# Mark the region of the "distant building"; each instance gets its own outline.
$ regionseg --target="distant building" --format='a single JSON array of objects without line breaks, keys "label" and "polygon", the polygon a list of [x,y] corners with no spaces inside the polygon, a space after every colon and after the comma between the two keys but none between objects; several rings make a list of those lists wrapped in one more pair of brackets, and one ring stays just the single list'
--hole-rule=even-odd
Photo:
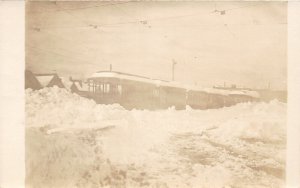
[{"label": "distant building", "polygon": [[71,87],[73,83],[72,80],[68,79],[70,78],[64,77],[60,77],[61,80],[63,84],[68,91],[71,91]]},{"label": "distant building", "polygon": [[60,88],[65,88],[64,84],[62,82],[61,78],[55,73],[51,73],[49,74],[35,74],[36,79],[38,80],[42,87],[51,87],[56,86]]},{"label": "distant building", "polygon": [[73,83],[72,84],[70,88],[71,90],[71,92],[76,93],[82,96],[87,96],[88,94],[88,85],[80,80],[72,80]]},{"label": "distant building", "polygon": [[30,88],[34,90],[38,90],[42,88],[42,86],[35,76],[31,71],[27,70],[25,70],[25,89],[26,89]]}]

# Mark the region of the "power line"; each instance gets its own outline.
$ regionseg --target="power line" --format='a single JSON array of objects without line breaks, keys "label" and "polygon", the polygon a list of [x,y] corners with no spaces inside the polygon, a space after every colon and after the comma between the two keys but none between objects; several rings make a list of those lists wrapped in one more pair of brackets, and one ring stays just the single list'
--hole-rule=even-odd
[{"label": "power line", "polygon": [[[134,21],[120,22],[108,24],[91,24],[88,26],[79,26],[75,28],[88,27],[94,26],[94,28],[101,27],[115,26],[127,24],[134,24],[138,23],[141,24],[146,25],[151,21],[159,21],[171,19],[175,19],[187,17],[194,16],[201,14],[202,13],[194,13],[196,14],[191,14],[174,16],[162,17],[158,18],[146,19],[139,19]],[[98,6],[85,7],[69,9],[63,9],[51,11],[45,11],[48,12],[69,11],[84,9],[91,8],[96,8],[102,6],[108,6],[127,3],[133,2],[131,1],[128,2],[122,2],[111,4],[98,5]],[[53,28],[70,28],[70,27],[65,27],[59,26],[61,27],[50,27]],[[50,28],[48,27],[47,27],[45,28]],[[71,27],[73,28],[74,28],[76,27]],[[43,13],[42,11],[41,13]]]},{"label": "power line", "polygon": [[[82,17],[78,16],[76,17],[81,20],[82,23],[88,25],[88,26],[93,28],[96,29],[98,28],[98,26],[87,22],[88,21],[83,20]],[[67,10],[66,11],[62,11],[73,18],[75,18],[75,20],[76,20],[75,16],[70,12],[72,11]]]},{"label": "power line", "polygon": [[[96,29],[100,27],[109,27],[125,25],[130,24],[136,24],[149,25],[149,22],[161,21],[171,19],[177,19],[186,17],[197,16],[201,14],[207,14],[207,12],[203,13],[203,12],[199,13],[189,14],[184,15],[172,16],[156,18],[145,19],[141,19],[130,21],[120,22],[104,24],[95,23],[91,24],[88,23],[83,26],[82,25],[78,26],[55,26],[39,27],[40,29],[55,28],[80,28],[92,28]],[[258,6],[261,4],[254,4],[256,5],[251,5],[239,7],[228,9],[217,10],[215,5],[215,9],[212,13],[220,12],[221,15],[224,15],[226,11],[228,11],[246,8],[249,7]],[[271,25],[280,25],[285,24],[287,23],[275,23]],[[247,24],[250,25],[263,25],[261,24]],[[237,24],[230,24],[230,25],[239,25]],[[69,11],[66,9],[64,9],[64,11]],[[229,25],[229,24],[223,24],[225,25],[223,26]],[[246,24],[239,24],[241,25],[248,25]],[[127,2],[122,2],[125,3],[129,3]],[[71,15],[71,14],[67,12],[67,13]],[[205,25],[209,26],[208,24]],[[122,3],[117,3],[120,4]],[[114,4],[109,4],[112,5]],[[267,24],[262,24],[265,25]]]},{"label": "power line", "polygon": [[[227,31],[232,35],[230,36],[236,37],[236,36],[231,30],[228,26],[228,24],[225,24],[225,22],[223,18],[223,16],[218,16],[223,24],[223,25]],[[222,15],[222,14],[221,13],[221,15]]]},{"label": "power line", "polygon": [[250,7],[261,6],[261,4],[253,4],[255,5],[251,5],[239,7],[227,9],[223,9],[226,11],[230,11],[233,10],[242,9]]},{"label": "power line", "polygon": [[135,20],[134,21],[138,22],[141,20],[139,20],[135,18],[134,18],[125,11],[119,7],[117,6],[114,7],[120,10],[126,15],[131,18]]},{"label": "power line", "polygon": [[131,3],[134,1],[126,1],[126,2],[110,3],[99,5],[97,5],[86,7],[73,8],[65,9],[52,10],[48,11],[33,11],[29,13],[48,13],[55,12],[68,11],[72,11],[86,9],[96,8],[100,7],[111,6],[122,4]]},{"label": "power line", "polygon": [[[84,25],[74,26],[54,26],[38,27],[34,27],[31,29],[38,31],[42,29],[47,29],[51,28],[58,29],[66,29],[71,28],[69,29],[80,28],[91,28],[98,29],[102,27],[116,27],[129,24],[139,24],[147,26],[148,28],[152,28],[149,22],[161,21],[171,19],[176,19],[194,16],[197,16],[201,14],[207,14],[207,12],[203,13],[202,11],[201,13],[187,14],[185,15],[171,16],[156,18],[145,19],[141,19],[130,21],[111,23],[105,24],[93,23],[89,23],[85,21],[81,22],[85,24]],[[270,25],[284,25],[287,23],[281,23],[261,24],[256,23],[248,24],[225,24],[223,19],[223,23],[222,26],[225,26],[228,31],[229,32],[233,35],[234,35],[227,26],[232,25],[237,25],[241,26],[246,25],[263,26]],[[209,13],[215,13],[217,12],[223,15],[228,11],[246,8],[249,7],[258,6],[262,4],[258,4],[239,7],[228,9],[217,10],[216,3],[215,6],[215,10]],[[69,15],[73,17],[75,17],[69,12],[67,11],[72,10],[76,10],[74,9],[60,9],[60,11],[63,11]],[[118,3],[112,4],[106,4],[100,6],[109,5],[113,5],[117,4],[130,3],[128,2],[122,2]],[[207,27],[211,25],[207,24],[203,24],[205,25],[196,25],[199,26],[203,26]],[[92,8],[97,7],[99,6],[95,6],[91,7],[83,7],[86,8]],[[78,8],[76,9],[80,9],[82,8]]]},{"label": "power line", "polygon": [[[101,27],[107,27],[123,25],[132,24],[143,24],[145,25],[150,23],[148,22],[157,21],[161,21],[171,19],[176,19],[186,17],[194,16],[198,15],[203,14],[203,12],[199,13],[191,14],[184,15],[172,16],[156,18],[148,19],[140,19],[133,21],[119,22],[107,24],[93,24],[94,26]],[[52,27],[47,26],[49,27],[39,27],[40,29],[55,28],[82,28],[91,27],[89,26],[56,26]],[[206,15],[207,13],[207,12],[205,13]]]},{"label": "power line", "polygon": [[218,10],[216,7],[216,3],[215,6],[213,7],[215,7],[214,11],[210,12],[213,13],[220,13],[220,15],[225,15],[226,13],[226,12],[234,10],[247,8],[250,7],[261,6],[261,4],[257,4],[253,5],[243,6],[234,8],[226,9],[222,9]]},{"label": "power line", "polygon": [[[149,20],[144,20],[140,21],[136,21],[122,22],[111,24],[91,24],[83,26],[84,25],[76,26],[54,26],[40,27],[38,26],[32,27],[29,28],[36,31],[40,31],[44,29],[75,29],[75,28],[79,29],[83,29],[92,28],[97,29],[107,27],[118,27],[122,25],[135,24],[137,24],[150,25]],[[236,23],[238,24],[233,23],[227,24],[229,23],[217,24],[202,24],[190,25],[193,27],[210,27],[210,26],[214,27],[219,25],[220,26],[270,26],[287,25],[287,22],[277,22],[272,23]],[[161,26],[154,26],[158,28],[161,27],[169,27],[165,25]],[[187,26],[176,26],[179,27],[189,27]],[[174,26],[168,26],[171,27],[176,27]],[[101,32],[104,32],[102,29]]]}]

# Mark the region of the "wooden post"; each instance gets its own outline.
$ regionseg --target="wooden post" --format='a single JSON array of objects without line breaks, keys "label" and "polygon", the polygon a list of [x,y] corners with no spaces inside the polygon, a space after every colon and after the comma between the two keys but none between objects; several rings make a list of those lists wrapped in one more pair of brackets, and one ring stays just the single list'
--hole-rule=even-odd
[{"label": "wooden post", "polygon": [[172,81],[174,81],[174,77],[175,65],[178,63],[174,61],[176,60],[173,60],[172,67]]}]

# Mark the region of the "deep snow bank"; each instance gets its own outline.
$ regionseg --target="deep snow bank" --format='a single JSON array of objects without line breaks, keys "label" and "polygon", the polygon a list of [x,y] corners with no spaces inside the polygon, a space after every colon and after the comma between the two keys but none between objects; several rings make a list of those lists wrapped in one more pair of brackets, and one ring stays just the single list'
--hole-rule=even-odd
[{"label": "deep snow bank", "polygon": [[[244,103],[220,109],[202,110],[194,110],[190,109],[179,111],[172,109],[158,111],[136,110],[127,111],[118,105],[98,105],[93,101],[54,87],[36,91],[26,90],[27,158],[27,178],[34,186],[42,185],[70,187],[79,186],[85,187],[92,186],[113,186],[142,187],[221,187],[225,186],[246,187],[269,187],[273,184],[276,188],[283,184],[285,142],[286,104],[275,101],[268,103]],[[59,170],[59,176],[55,171]]]},{"label": "deep snow bank", "polygon": [[56,87],[46,88],[39,90],[32,91],[31,89],[26,89],[26,126],[31,127],[47,127],[51,128],[60,127],[86,127],[84,128],[93,127],[100,127],[106,125],[99,124],[99,121],[104,120],[108,120],[115,117],[117,115],[122,115],[123,108],[119,105],[98,105],[92,100],[87,99],[63,89]]}]

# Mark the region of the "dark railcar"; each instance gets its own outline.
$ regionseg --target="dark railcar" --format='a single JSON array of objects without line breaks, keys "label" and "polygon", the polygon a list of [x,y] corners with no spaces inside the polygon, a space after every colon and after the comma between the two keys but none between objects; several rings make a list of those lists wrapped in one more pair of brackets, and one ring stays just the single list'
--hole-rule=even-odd
[{"label": "dark railcar", "polygon": [[89,97],[93,99],[98,103],[104,104],[108,104],[119,103],[122,95],[122,86],[120,82],[120,79],[116,78],[109,78],[101,77],[103,78],[98,78],[88,79],[89,95]]},{"label": "dark railcar", "polygon": [[109,75],[90,78],[88,80],[90,98],[94,99],[98,103],[105,104],[109,104],[118,103],[127,109],[134,109],[132,108],[141,109],[156,109],[159,105],[159,88],[154,84],[141,81],[147,78],[135,76],[140,80],[130,80],[129,78],[134,76],[132,75],[124,75],[129,77],[128,79],[113,77]]},{"label": "dark railcar", "polygon": [[224,97],[224,106],[227,107],[232,106],[238,103],[234,100],[234,98],[228,95],[227,95],[225,96]]},{"label": "dark railcar", "polygon": [[255,101],[253,97],[245,95],[239,94],[229,94],[229,96],[234,102],[234,104],[246,102],[251,102]]},{"label": "dark railcar", "polygon": [[224,107],[225,105],[225,96],[220,94],[211,93],[210,95],[209,93],[209,98],[207,106],[207,108],[211,109],[220,108]]},{"label": "dark railcar", "polygon": [[178,110],[185,109],[186,105],[188,105],[195,109],[209,109],[220,108],[234,105],[241,102],[255,101],[257,99],[245,94],[221,94],[196,90],[188,90],[173,83],[159,80],[155,80],[145,77],[115,72],[99,72],[88,80],[89,92],[88,97],[94,99],[97,103],[108,104],[118,103],[127,109],[148,109],[152,110],[157,109],[165,109],[173,106]]},{"label": "dark railcar", "polygon": [[157,88],[155,85],[149,83],[145,83],[137,81],[126,80],[122,80],[121,82],[122,90],[122,95],[120,100],[120,104],[126,108],[129,109],[134,109],[132,108],[141,109],[155,109],[159,103],[159,99],[157,95],[155,95],[155,90],[156,92]]},{"label": "dark railcar", "polygon": [[186,90],[183,88],[168,86],[160,86],[159,89],[159,104],[160,108],[164,109],[170,107],[174,106],[176,108],[174,109],[180,110],[185,109],[186,103]]},{"label": "dark railcar", "polygon": [[190,91],[187,91],[187,105],[194,109],[207,109],[208,107],[208,103],[210,99],[209,93],[202,91],[188,90]]}]

